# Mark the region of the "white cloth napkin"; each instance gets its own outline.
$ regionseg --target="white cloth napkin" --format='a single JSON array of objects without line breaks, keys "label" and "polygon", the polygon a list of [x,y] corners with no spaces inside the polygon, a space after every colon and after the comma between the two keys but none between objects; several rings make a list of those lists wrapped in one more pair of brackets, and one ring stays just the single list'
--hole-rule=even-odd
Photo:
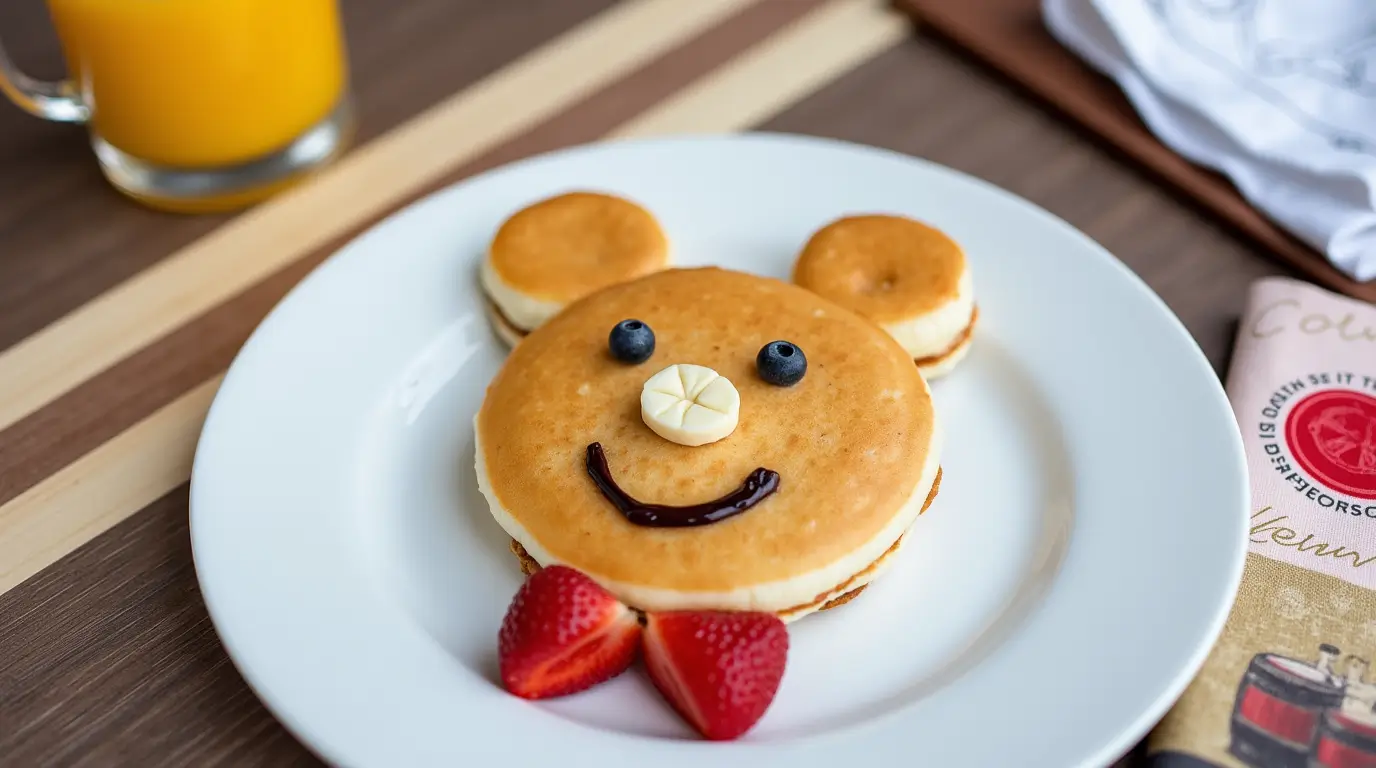
[{"label": "white cloth napkin", "polygon": [[1194,162],[1225,174],[1251,203],[1283,227],[1328,256],[1336,267],[1360,281],[1376,278],[1376,0],[1043,0],[1044,23],[1061,43],[1118,82],[1150,130],[1169,147]]}]

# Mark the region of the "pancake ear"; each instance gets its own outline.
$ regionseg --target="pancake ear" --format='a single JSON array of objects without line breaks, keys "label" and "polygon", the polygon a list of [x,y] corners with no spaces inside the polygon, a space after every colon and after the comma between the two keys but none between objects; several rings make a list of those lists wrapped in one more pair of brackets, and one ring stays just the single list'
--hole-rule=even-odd
[{"label": "pancake ear", "polygon": [[670,267],[670,243],[655,215],[635,202],[607,192],[571,191],[530,204],[508,217],[495,231],[482,260],[478,276],[497,335],[509,343],[520,340],[571,305],[603,289],[626,283]]}]

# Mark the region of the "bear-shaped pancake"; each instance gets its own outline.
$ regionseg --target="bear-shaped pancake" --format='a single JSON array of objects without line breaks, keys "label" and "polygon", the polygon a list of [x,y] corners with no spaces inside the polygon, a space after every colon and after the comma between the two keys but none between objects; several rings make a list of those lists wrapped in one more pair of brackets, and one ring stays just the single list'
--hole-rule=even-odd
[{"label": "bear-shaped pancake", "polygon": [[[928,386],[909,353],[873,322],[794,284],[719,268],[665,270],[599,290],[571,304],[521,340],[491,384],[475,420],[477,477],[495,519],[511,537],[527,569],[559,563],[579,569],[635,608],[654,610],[694,608],[772,611],[789,621],[851,596],[879,574],[939,487],[940,432]],[[698,366],[727,381],[737,397],[729,431],[702,444],[684,444],[674,430],[652,428],[642,400],[648,380],[671,366]],[[806,356],[806,372],[793,384],[770,383],[756,362],[763,346],[782,339]],[[631,318],[653,330],[654,352],[642,362],[626,362],[609,350],[609,332]],[[726,510],[706,521],[679,512],[680,508],[713,509]],[[659,516],[627,513],[635,503],[663,511]]]}]

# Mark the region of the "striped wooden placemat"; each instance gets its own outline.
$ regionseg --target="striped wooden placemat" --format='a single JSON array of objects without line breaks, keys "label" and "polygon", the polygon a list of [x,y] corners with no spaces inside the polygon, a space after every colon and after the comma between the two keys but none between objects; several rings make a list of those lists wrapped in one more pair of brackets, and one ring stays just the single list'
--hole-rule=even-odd
[{"label": "striped wooden placemat", "polygon": [[[0,280],[0,764],[289,764],[312,759],[262,708],[229,665],[200,604],[186,538],[186,489],[195,438],[224,370],[257,323],[290,288],[348,238],[418,197],[466,176],[527,155],[603,138],[759,128],[834,136],[922,155],[986,178],[1042,204],[1114,249],[1168,300],[1217,365],[1227,356],[1229,327],[1248,280],[1276,269],[937,45],[912,35],[909,23],[877,0],[541,0],[491,4],[482,0],[344,0],[364,142],[312,182],[238,216],[180,218],[144,211],[118,198],[97,177],[82,138],[71,130],[0,110]],[[9,42],[11,29],[40,29],[42,18],[0,5],[0,26]]]}]

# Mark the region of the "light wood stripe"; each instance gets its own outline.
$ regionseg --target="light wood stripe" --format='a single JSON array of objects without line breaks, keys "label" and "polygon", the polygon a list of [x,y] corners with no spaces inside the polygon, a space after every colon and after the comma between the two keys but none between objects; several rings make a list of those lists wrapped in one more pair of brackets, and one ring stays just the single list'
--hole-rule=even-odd
[{"label": "light wood stripe", "polygon": [[[909,21],[872,2],[842,2],[822,9],[796,25],[789,34],[776,36],[715,73],[613,131],[613,137],[625,137],[675,133],[709,133],[757,125],[870,57],[898,42],[909,30]],[[730,115],[729,124],[723,124],[723,116]]]},{"label": "light wood stripe", "polygon": [[187,480],[199,431],[222,376],[217,375],[12,500],[0,509],[0,594],[6,591]]},{"label": "light wood stripe", "polygon": [[757,0],[636,0],[599,15],[354,152],[312,182],[248,212],[0,354],[0,430],[121,359],[313,249],[347,232],[354,222],[364,220],[510,136],[546,118]]},{"label": "light wood stripe", "polygon": [[[0,508],[0,563],[17,563],[0,574],[0,593],[185,482],[189,474],[192,445],[219,377],[214,378],[166,406]],[[728,132],[751,127],[895,43],[907,24],[872,0],[833,0],[677,95],[610,132],[623,137],[686,132]],[[7,535],[7,530],[23,531],[25,535]]]}]

